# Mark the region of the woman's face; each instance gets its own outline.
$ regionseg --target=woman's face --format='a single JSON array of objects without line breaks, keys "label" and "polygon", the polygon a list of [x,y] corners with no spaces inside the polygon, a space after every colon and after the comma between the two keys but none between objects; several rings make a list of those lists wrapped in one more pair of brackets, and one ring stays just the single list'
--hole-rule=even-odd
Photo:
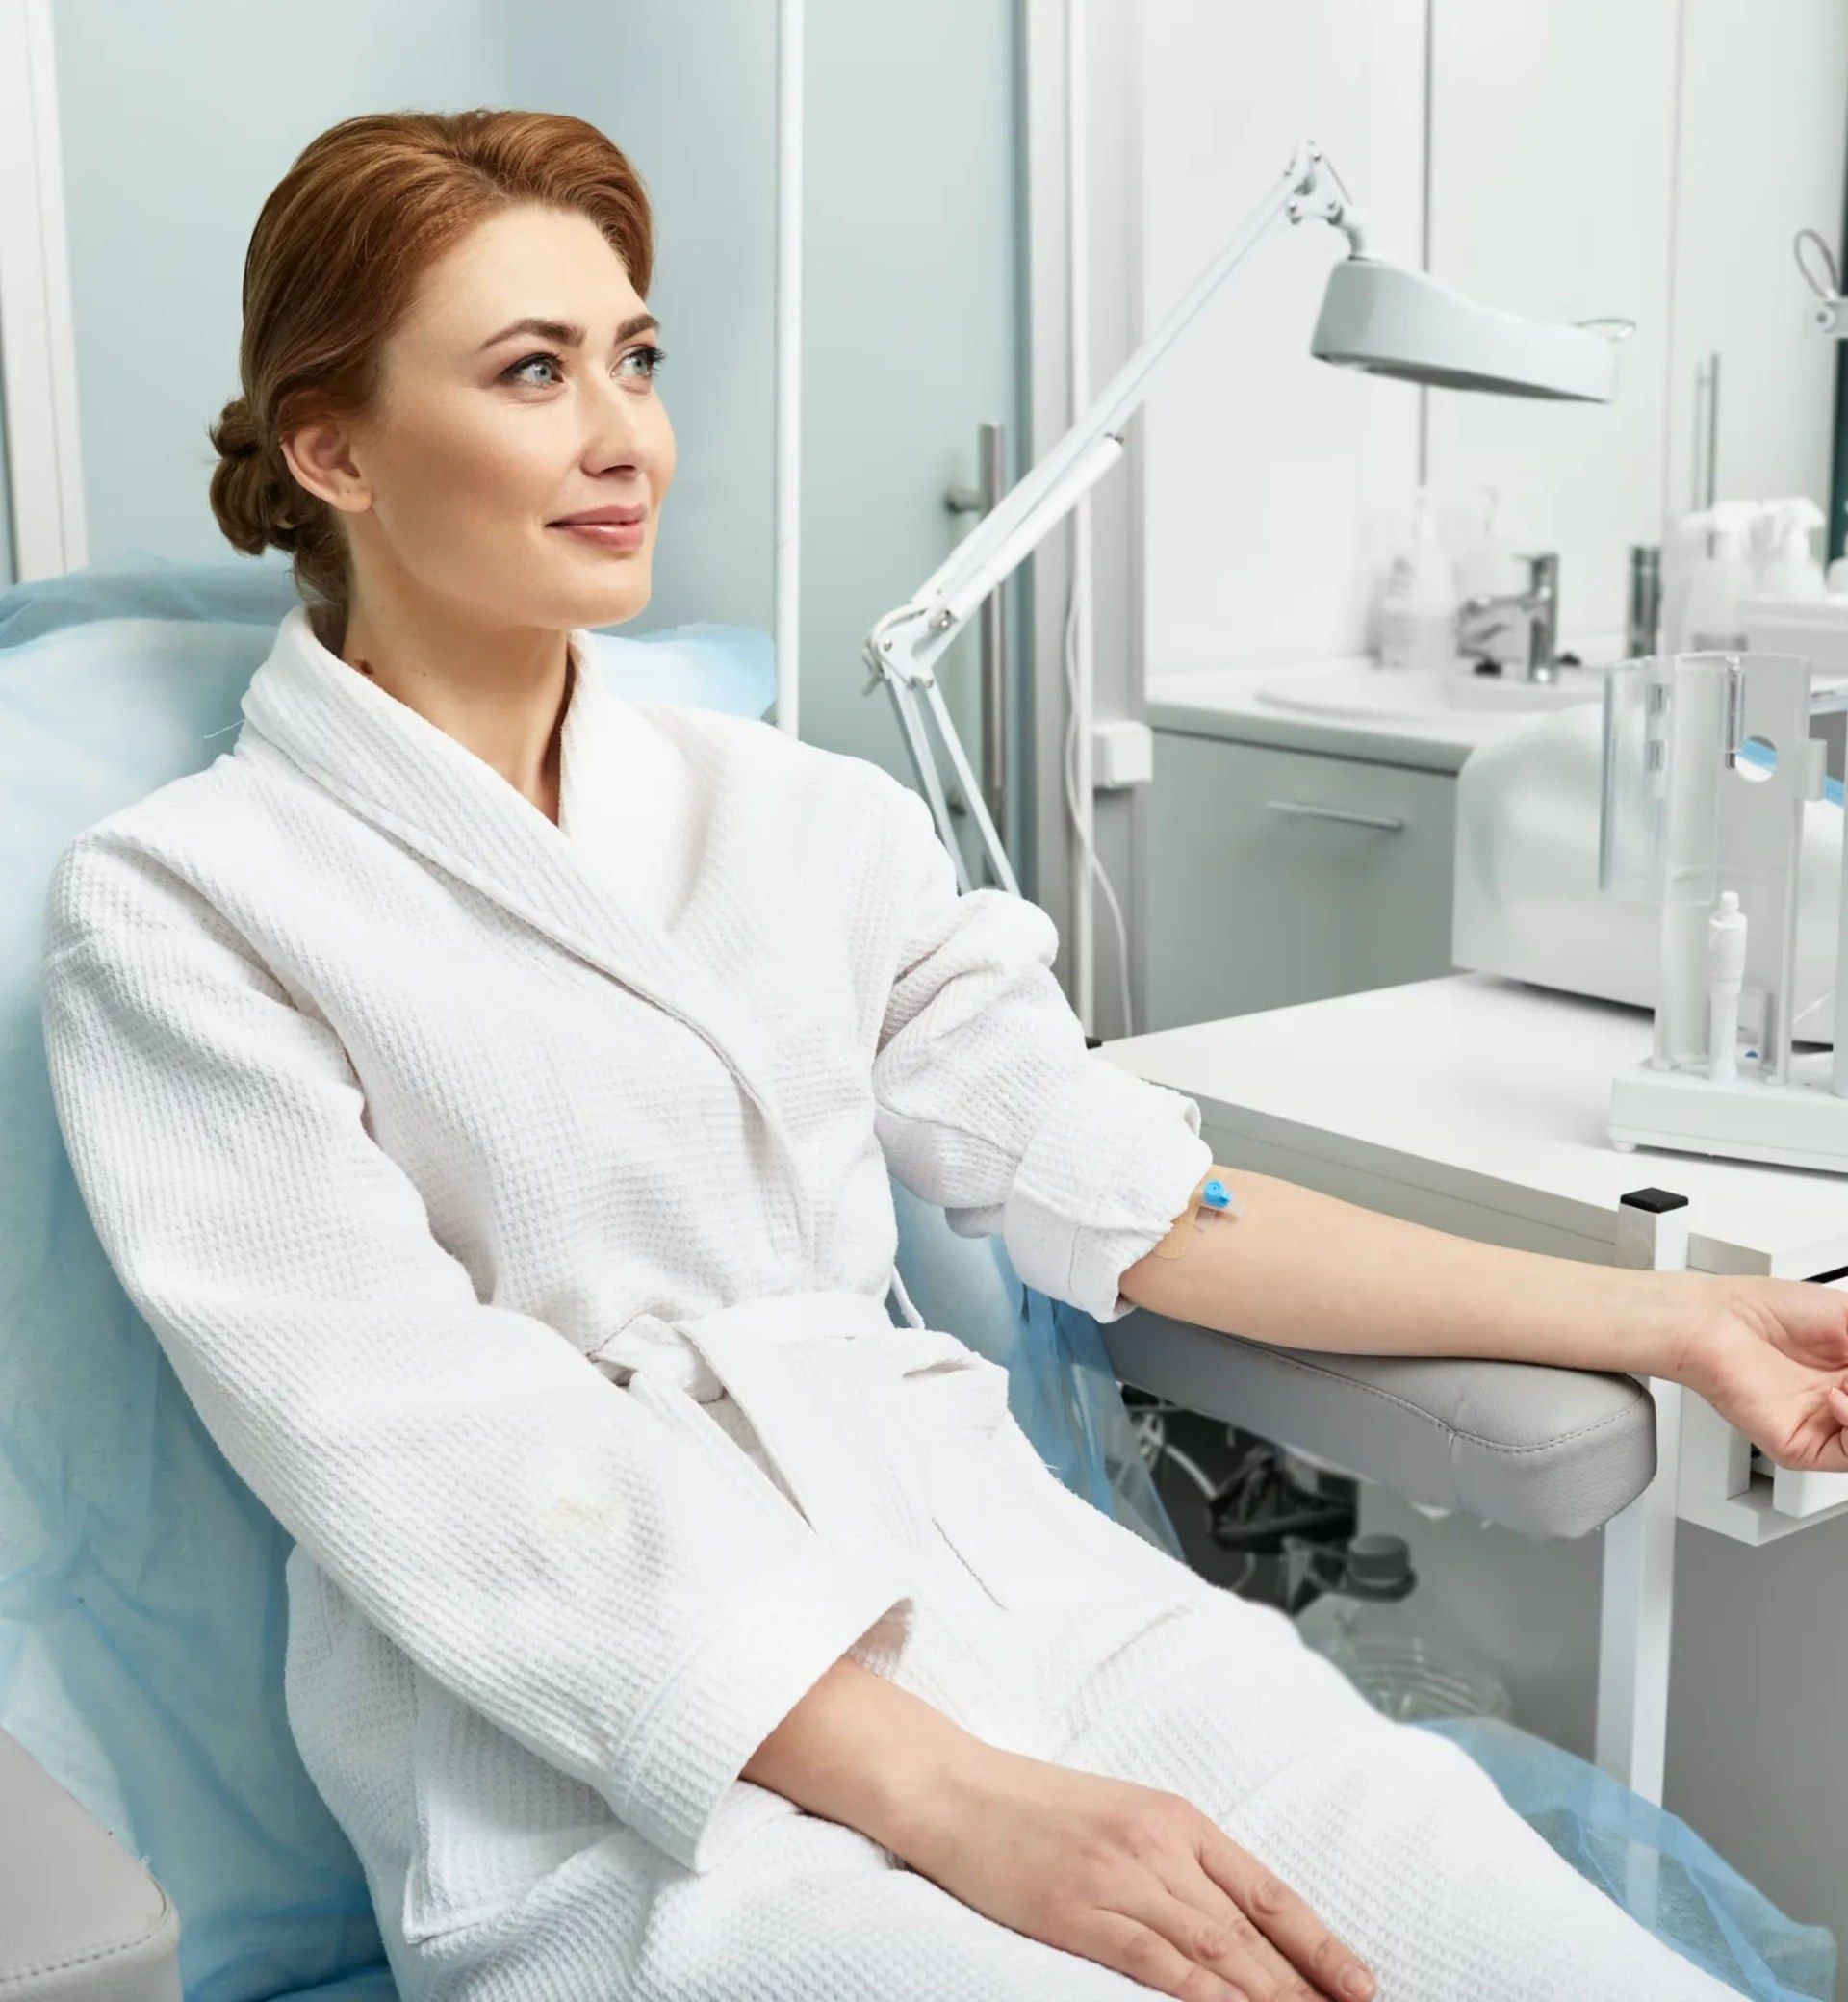
[{"label": "woman's face", "polygon": [[[660,504],[674,476],[677,445],[653,378],[654,327],[616,251],[584,215],[527,204],[485,220],[426,271],[415,302],[387,341],[381,394],[372,417],[348,425],[313,484],[344,508],[356,601],[366,601],[369,578],[389,578],[392,596],[423,590],[492,624],[560,630],[624,622],[648,603]],[[639,530],[603,540],[557,526],[562,518],[611,507],[639,514]],[[552,325],[510,330],[530,318]],[[303,437],[310,470],[318,449]]]}]

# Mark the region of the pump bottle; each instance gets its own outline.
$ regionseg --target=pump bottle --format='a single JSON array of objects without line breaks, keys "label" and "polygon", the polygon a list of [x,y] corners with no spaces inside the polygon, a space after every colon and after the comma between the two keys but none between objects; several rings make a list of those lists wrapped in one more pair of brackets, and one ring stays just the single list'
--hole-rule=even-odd
[{"label": "pump bottle", "polygon": [[1455,575],[1438,533],[1430,489],[1421,489],[1416,498],[1410,541],[1392,561],[1380,602],[1380,666],[1390,670],[1421,669],[1431,672],[1445,672],[1455,666],[1458,599]]}]

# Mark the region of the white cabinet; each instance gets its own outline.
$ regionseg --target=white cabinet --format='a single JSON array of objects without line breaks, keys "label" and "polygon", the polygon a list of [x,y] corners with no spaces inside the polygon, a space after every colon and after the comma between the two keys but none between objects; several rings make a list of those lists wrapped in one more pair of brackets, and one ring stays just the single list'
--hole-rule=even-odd
[{"label": "white cabinet", "polygon": [[1147,982],[1144,1027],[1158,1029],[1439,975],[1450,971],[1454,772],[1158,728],[1147,835]]}]

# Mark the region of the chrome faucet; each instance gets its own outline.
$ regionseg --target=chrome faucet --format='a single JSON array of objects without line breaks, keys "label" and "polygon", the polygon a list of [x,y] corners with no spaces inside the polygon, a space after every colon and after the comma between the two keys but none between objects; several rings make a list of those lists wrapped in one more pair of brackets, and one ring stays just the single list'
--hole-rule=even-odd
[{"label": "chrome faucet", "polygon": [[1556,552],[1544,552],[1524,557],[1530,574],[1526,592],[1488,596],[1478,595],[1464,599],[1459,608],[1458,647],[1462,654],[1484,659],[1502,658],[1488,643],[1498,634],[1510,630],[1516,618],[1525,623],[1527,635],[1525,680],[1536,683],[1556,682],[1561,663],[1555,653],[1557,639],[1558,560]]}]

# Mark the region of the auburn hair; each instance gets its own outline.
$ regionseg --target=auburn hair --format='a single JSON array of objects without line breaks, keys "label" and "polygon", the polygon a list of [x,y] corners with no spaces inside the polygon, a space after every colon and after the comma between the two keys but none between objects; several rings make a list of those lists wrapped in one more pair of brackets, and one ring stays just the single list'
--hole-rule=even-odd
[{"label": "auburn hair", "polygon": [[305,602],[344,628],[350,586],[346,543],[335,510],[294,479],[280,443],[304,422],[367,415],[379,389],[384,343],[413,299],[422,273],[479,222],[516,203],[577,210],[594,222],[619,256],[638,295],[648,294],[653,257],[653,217],[644,185],[626,156],[590,122],[560,114],[474,108],[452,113],[395,112],[356,116],[326,129],[302,150],[262,206],[246,250],[242,286],[241,389],[207,431],[218,457],[210,478],[210,503],[222,532],[237,550],[255,555],[271,546],[290,552],[296,587]]}]

